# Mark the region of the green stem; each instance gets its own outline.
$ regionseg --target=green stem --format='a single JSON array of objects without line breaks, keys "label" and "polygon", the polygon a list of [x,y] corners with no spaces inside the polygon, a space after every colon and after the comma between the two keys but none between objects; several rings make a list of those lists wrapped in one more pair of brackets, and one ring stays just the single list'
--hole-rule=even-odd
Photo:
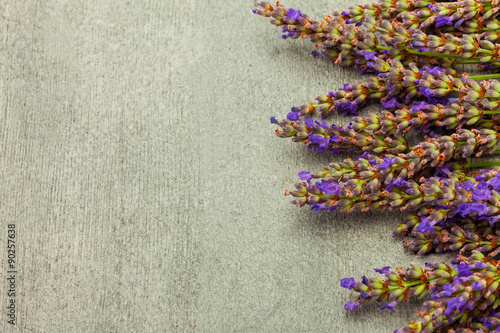
[{"label": "green stem", "polygon": [[467,64],[478,64],[483,63],[479,60],[465,60],[463,61],[458,61],[454,63],[458,65]]},{"label": "green stem", "polygon": [[500,110],[483,110],[482,113],[485,114],[500,114]]},{"label": "green stem", "polygon": [[[469,163],[465,164],[465,167],[470,168],[487,166],[491,166],[500,165],[500,161],[487,161],[483,162]],[[500,151],[498,149],[494,151],[496,152]]]},{"label": "green stem", "polygon": [[[408,53],[420,55],[424,56],[435,57],[447,58],[456,59],[462,59],[462,56],[458,55],[444,54],[440,53],[426,52],[420,52],[416,50],[412,50],[407,48],[404,46],[401,47],[406,50]],[[479,60],[479,58],[472,58],[469,60]]]},{"label": "green stem", "polygon": [[477,80],[481,80],[490,79],[500,78],[500,74],[498,73],[496,74],[481,75],[475,76],[470,76],[469,79]]}]

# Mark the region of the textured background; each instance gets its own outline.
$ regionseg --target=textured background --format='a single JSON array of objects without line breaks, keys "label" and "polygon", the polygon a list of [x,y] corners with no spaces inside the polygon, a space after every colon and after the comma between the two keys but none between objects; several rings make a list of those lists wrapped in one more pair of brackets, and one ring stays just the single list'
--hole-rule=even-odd
[{"label": "textured background", "polygon": [[[6,257],[7,223],[18,225],[18,323],[15,332],[301,332],[390,332],[416,318],[417,302],[402,306],[397,313],[379,311],[376,303],[347,314],[342,305],[356,296],[338,285],[342,277],[375,276],[372,267],[400,266],[445,258],[419,258],[404,250],[399,240],[391,239],[391,233],[402,217],[397,214],[358,214],[318,213],[292,206],[282,192],[298,180],[297,173],[303,170],[319,170],[323,164],[342,158],[320,154],[274,136],[269,116],[284,117],[291,106],[300,105],[343,84],[364,80],[355,70],[339,68],[325,59],[315,59],[309,54],[313,48],[307,41],[282,41],[279,30],[251,12],[254,1],[176,0],[74,0],[70,1],[0,0],[0,111],[1,184],[0,188],[1,246],[2,259]],[[320,20],[324,14],[354,4],[349,1],[322,0],[306,1],[288,0],[283,2]],[[2,261],[0,301],[2,310],[6,308],[6,261]],[[0,331],[11,331],[3,313]],[[339,117],[331,122],[344,123],[349,120]]]}]

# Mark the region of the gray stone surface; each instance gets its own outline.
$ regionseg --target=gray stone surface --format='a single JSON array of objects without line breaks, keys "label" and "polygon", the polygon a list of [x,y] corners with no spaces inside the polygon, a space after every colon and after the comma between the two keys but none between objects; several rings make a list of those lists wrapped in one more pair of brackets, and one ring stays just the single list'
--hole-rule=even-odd
[{"label": "gray stone surface", "polygon": [[[0,202],[2,263],[0,301],[2,312],[0,332],[389,332],[416,318],[418,302],[402,306],[397,313],[380,312],[375,304],[347,314],[342,305],[355,296],[338,285],[342,277],[374,276],[373,267],[400,266],[445,258],[417,258],[390,236],[402,216],[397,214],[326,214],[293,207],[282,193],[296,181],[298,171],[315,170],[339,157],[314,153],[297,144],[275,137],[269,116],[284,117],[291,106],[300,105],[325,92],[364,79],[356,72],[310,56],[312,46],[304,41],[283,41],[277,28],[251,13],[254,1],[172,0],[88,0],[72,1],[0,0],[0,127],[1,171]],[[6,225],[14,223],[17,229],[17,325],[13,329],[6,321]],[[284,3],[319,19],[327,13],[353,4],[348,1],[322,0],[308,1],[288,0]],[[348,122],[340,116],[332,121]]]}]

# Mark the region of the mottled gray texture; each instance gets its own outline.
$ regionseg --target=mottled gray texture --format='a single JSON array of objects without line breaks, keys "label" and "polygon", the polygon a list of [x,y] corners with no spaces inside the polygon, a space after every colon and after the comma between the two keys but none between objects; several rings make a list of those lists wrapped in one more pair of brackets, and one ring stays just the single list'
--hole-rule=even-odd
[{"label": "mottled gray texture", "polygon": [[[401,219],[399,214],[322,214],[292,206],[282,193],[296,181],[299,170],[317,170],[336,157],[319,154],[274,136],[269,116],[284,117],[291,106],[303,104],[320,94],[363,79],[355,70],[340,68],[324,59],[313,59],[308,41],[281,41],[279,30],[251,12],[254,1],[174,0],[89,0],[71,1],[1,0],[0,97],[1,185],[0,189],[1,253],[5,259],[7,223],[18,225],[18,332],[389,332],[416,318],[417,303],[403,306],[397,313],[380,312],[376,305],[346,314],[342,305],[355,295],[339,286],[340,279],[347,276],[375,276],[372,267],[405,266],[411,261],[420,263],[444,257],[418,258],[404,250],[399,241],[391,239],[391,232]],[[282,2],[320,19],[324,14],[354,4],[349,1],[322,0],[308,1],[289,0]],[[2,310],[7,301],[3,282],[0,299]],[[0,331],[10,331],[3,313]],[[3,260],[1,278],[5,282],[6,266]],[[348,122],[341,117],[332,121]]]}]

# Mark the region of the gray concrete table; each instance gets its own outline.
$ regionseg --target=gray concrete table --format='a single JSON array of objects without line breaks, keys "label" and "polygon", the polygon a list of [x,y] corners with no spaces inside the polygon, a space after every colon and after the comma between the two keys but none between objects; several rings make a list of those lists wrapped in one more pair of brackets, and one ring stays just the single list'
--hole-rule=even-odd
[{"label": "gray concrete table", "polygon": [[[254,1],[90,0],[71,1],[1,0],[0,97],[1,184],[0,189],[2,276],[0,298],[2,313],[0,332],[391,332],[416,318],[419,301],[401,306],[396,313],[378,311],[379,304],[366,306],[356,312],[346,313],[342,305],[356,296],[338,285],[342,277],[375,276],[372,267],[407,266],[409,262],[442,261],[440,256],[418,258],[390,236],[402,216],[397,214],[362,214],[318,213],[294,207],[282,193],[296,182],[298,171],[320,169],[322,165],[342,157],[316,153],[274,135],[269,116],[284,117],[291,106],[303,104],[316,96],[364,78],[354,70],[337,67],[325,59],[314,59],[307,41],[282,41],[279,30],[251,12]],[[7,324],[7,232],[9,223],[16,227],[16,327]],[[283,2],[321,20],[323,15],[354,4],[348,1],[322,0],[308,1],[288,0]],[[344,123],[349,120],[340,116],[330,121]]]}]

